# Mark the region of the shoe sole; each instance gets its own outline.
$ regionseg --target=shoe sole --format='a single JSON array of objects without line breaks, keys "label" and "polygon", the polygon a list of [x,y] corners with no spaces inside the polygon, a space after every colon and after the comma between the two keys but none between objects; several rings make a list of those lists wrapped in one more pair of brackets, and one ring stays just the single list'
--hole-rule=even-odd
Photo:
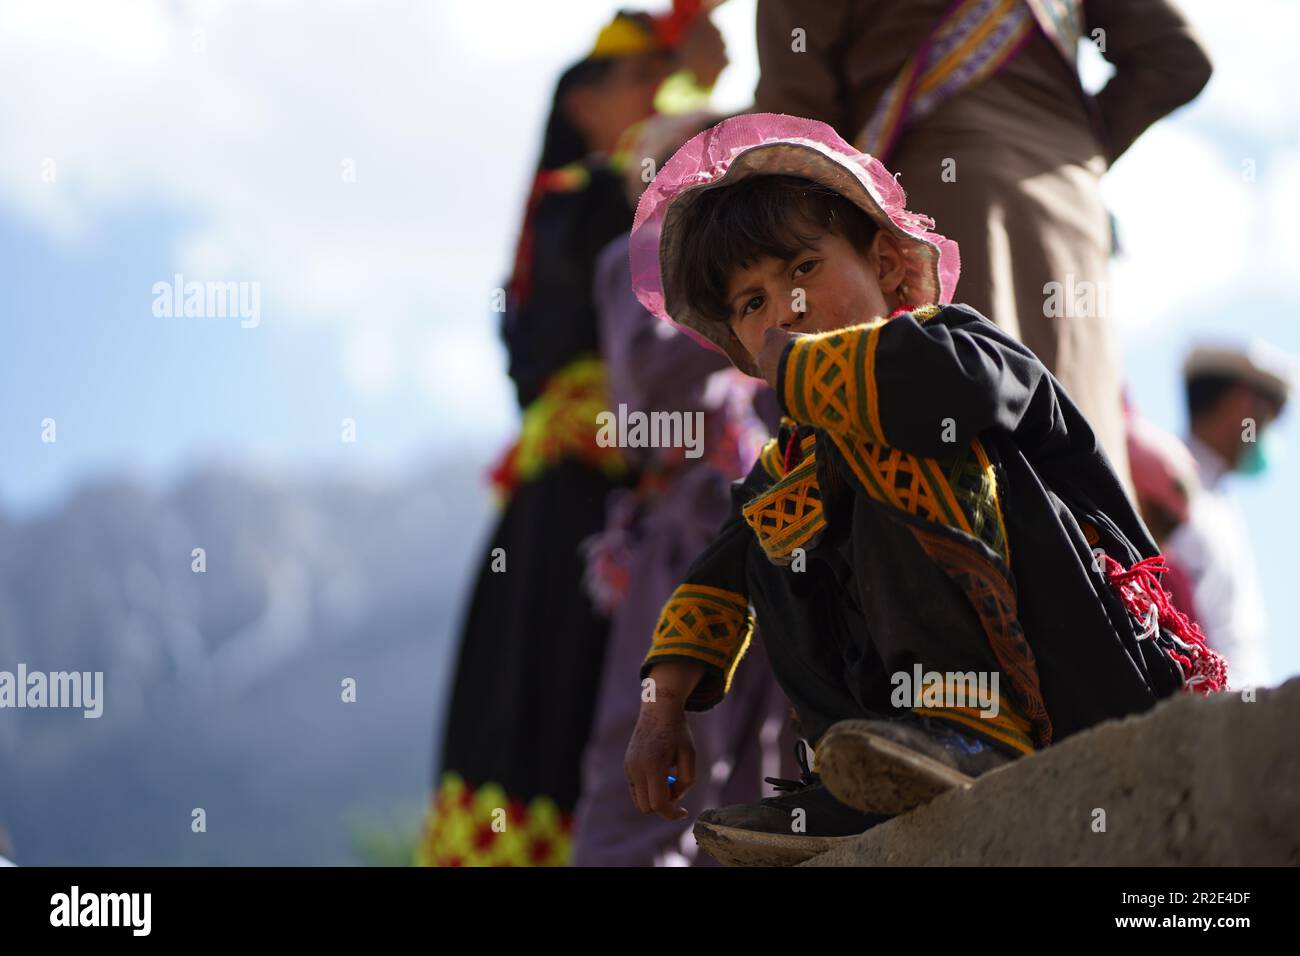
[{"label": "shoe sole", "polygon": [[828,789],[838,800],[861,811],[894,815],[905,813],[949,790],[970,787],[974,779],[936,760],[870,731],[866,722],[842,721],[828,730],[817,748],[817,769]]},{"label": "shoe sole", "polygon": [[835,837],[824,837],[776,834],[731,827],[697,820],[692,831],[699,847],[719,862],[729,867],[757,867],[761,866],[782,867],[794,866],[827,851],[840,843],[856,839],[855,835]]}]

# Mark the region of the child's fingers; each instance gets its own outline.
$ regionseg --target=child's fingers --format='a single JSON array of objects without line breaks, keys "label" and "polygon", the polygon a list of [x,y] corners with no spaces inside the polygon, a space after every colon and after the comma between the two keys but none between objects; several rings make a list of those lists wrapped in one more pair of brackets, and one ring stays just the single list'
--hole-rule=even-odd
[{"label": "child's fingers", "polygon": [[649,774],[646,780],[647,793],[650,810],[661,815],[671,806],[672,800],[669,793],[666,775],[658,773]]},{"label": "child's fingers", "polygon": [[649,794],[650,790],[649,785],[654,776],[653,762],[638,759],[632,761],[625,765],[625,775],[629,783],[632,798],[641,814],[653,813]]},{"label": "child's fingers", "polygon": [[645,814],[650,813],[649,804],[643,779],[640,774],[629,774],[627,778],[631,792],[631,798],[636,805],[640,813]]},{"label": "child's fingers", "polygon": [[651,810],[668,820],[676,820],[686,815],[686,811],[678,807],[670,793],[666,773],[660,772],[652,775],[648,781],[648,793]]}]

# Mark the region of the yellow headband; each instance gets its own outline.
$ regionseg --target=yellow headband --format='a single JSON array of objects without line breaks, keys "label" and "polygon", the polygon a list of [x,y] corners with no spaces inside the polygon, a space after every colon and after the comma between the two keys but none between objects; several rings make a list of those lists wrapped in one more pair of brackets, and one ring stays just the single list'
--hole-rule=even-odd
[{"label": "yellow headband", "polygon": [[630,17],[619,14],[601,30],[593,47],[588,55],[587,59],[602,59],[662,51],[664,47],[652,30]]}]

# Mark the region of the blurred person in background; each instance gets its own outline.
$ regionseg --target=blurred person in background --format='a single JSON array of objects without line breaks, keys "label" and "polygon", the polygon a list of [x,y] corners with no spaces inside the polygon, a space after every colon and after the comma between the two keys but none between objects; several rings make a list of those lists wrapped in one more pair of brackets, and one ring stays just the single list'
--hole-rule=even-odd
[{"label": "blurred person in background", "polygon": [[[729,697],[713,710],[689,715],[696,744],[696,787],[682,801],[692,816],[676,820],[644,817],[629,798],[623,760],[642,705],[640,671],[659,613],[684,575],[689,561],[713,539],[727,516],[733,482],[745,476],[769,435],[753,406],[756,382],[733,369],[725,354],[704,347],[647,311],[635,296],[629,260],[628,234],[615,238],[598,259],[595,290],[602,355],[607,369],[611,402],[635,412],[699,416],[703,426],[697,458],[681,447],[623,449],[641,478],[636,487],[611,495],[608,526],[589,545],[589,581],[596,600],[611,616],[610,637],[591,734],[583,761],[582,792],[575,815],[573,864],[584,866],[719,865],[689,838],[694,814],[710,806],[758,802],[763,795],[763,773],[793,776],[794,764],[781,768],[781,755],[793,751],[794,739],[786,718],[791,706],[776,683],[759,640],[752,641],[747,656],[754,660],[736,675]],[[638,132],[627,177],[629,196],[636,199],[644,186],[642,159],[650,159],[656,170],[681,144],[722,117],[696,113],[648,119]]]},{"label": "blurred person in background", "polygon": [[1271,428],[1287,403],[1296,374],[1293,359],[1260,341],[1245,347],[1206,344],[1194,347],[1183,364],[1189,425],[1187,444],[1195,460],[1202,490],[1195,498],[1187,521],[1170,536],[1169,554],[1192,577],[1200,624],[1211,646],[1228,659],[1230,684],[1235,688],[1257,686],[1269,680],[1266,613],[1244,515],[1230,493],[1229,474],[1261,475],[1267,468],[1275,435]]},{"label": "blurred person in background", "polygon": [[1154,425],[1132,406],[1126,394],[1124,403],[1127,434],[1127,446],[1139,514],[1164,555],[1167,569],[1160,581],[1173,597],[1175,605],[1194,621],[1200,621],[1196,606],[1193,580],[1177,559],[1168,553],[1168,544],[1173,533],[1189,519],[1193,500],[1201,489],[1196,461],[1184,443],[1176,436]]},{"label": "blurred person in background", "polygon": [[[958,300],[971,305],[1028,346],[1064,386],[1086,416],[1122,481],[1129,480],[1122,407],[1120,354],[1107,306],[1106,285],[1113,230],[1099,190],[1100,177],[1152,123],[1194,98],[1211,76],[1210,60],[1182,14],[1164,0],[822,0],[759,0],[757,23],[761,75],[755,95],[757,111],[790,113],[827,122],[854,145],[899,173],[911,206],[926,210],[963,249]],[[1077,51],[1080,37],[1091,39],[1116,71],[1095,98],[1085,93],[1078,76]]]},{"label": "blurred person in background", "polygon": [[504,509],[481,559],[462,629],[434,791],[416,859],[423,865],[565,865],[569,856],[572,812],[578,796],[580,760],[591,719],[609,623],[591,604],[582,586],[584,566],[578,543],[604,527],[606,495],[633,478],[619,449],[596,444],[595,416],[610,407],[605,368],[600,358],[592,286],[596,257],[609,241],[630,228],[633,212],[624,188],[627,131],[652,113],[661,85],[676,70],[689,70],[698,86],[713,83],[717,49],[716,33],[699,2],[687,2],[660,16],[622,11],[602,29],[590,53],[564,71],[556,85],[537,170],[529,195],[507,293],[502,328],[522,419],[519,437],[492,471],[492,482]]}]

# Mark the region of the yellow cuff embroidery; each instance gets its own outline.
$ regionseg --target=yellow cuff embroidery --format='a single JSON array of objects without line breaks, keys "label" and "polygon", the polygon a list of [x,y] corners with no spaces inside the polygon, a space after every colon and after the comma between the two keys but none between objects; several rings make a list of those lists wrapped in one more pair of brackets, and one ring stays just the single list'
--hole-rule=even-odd
[{"label": "yellow cuff embroidery", "polygon": [[797,338],[788,351],[783,383],[783,401],[793,417],[799,421],[839,433],[854,432],[868,441],[883,442],[874,372],[874,354],[879,332],[888,320],[879,320],[873,323]]},{"label": "yellow cuff embroidery", "polygon": [[741,510],[770,561],[782,565],[791,564],[794,548],[811,548],[826,527],[816,472],[815,442],[806,445],[802,462],[764,493],[756,497]]},{"label": "yellow cuff embroidery", "polygon": [[[879,319],[872,322],[833,331],[801,337],[790,347],[784,377],[782,398],[794,419],[840,433],[852,432],[868,441],[882,443],[886,441],[880,418],[879,399],[875,371],[875,358],[879,335],[890,319]],[[935,304],[914,309],[911,316],[922,323],[938,315],[943,309]]]},{"label": "yellow cuff embroidery", "polygon": [[683,584],[678,586],[662,609],[650,650],[645,660],[647,664],[662,656],[683,656],[693,658],[721,669],[725,675],[719,693],[705,695],[719,699],[728,692],[736,666],[747,648],[753,630],[753,616],[743,595],[723,589],[697,584]]},{"label": "yellow cuff embroidery", "polygon": [[1032,736],[1032,724],[1017,712],[1004,697],[999,702],[999,714],[988,718],[976,707],[913,707],[914,712],[974,729],[985,735],[1008,745],[1024,753],[1032,753],[1037,749]]},{"label": "yellow cuff embroidery", "polygon": [[779,443],[776,438],[771,438],[763,447],[759,456],[759,460],[764,470],[769,477],[775,480],[780,479],[783,474],[783,458]]}]

